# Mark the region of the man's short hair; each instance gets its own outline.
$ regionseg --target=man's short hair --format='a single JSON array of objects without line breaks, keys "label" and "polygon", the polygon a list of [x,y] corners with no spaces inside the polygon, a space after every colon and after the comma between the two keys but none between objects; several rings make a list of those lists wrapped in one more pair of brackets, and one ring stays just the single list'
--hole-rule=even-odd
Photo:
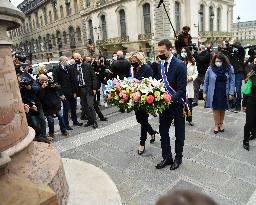
[{"label": "man's short hair", "polygon": [[168,49],[172,48],[172,45],[171,41],[168,40],[168,39],[165,39],[161,40],[158,44],[158,46],[166,46],[167,50]]},{"label": "man's short hair", "polygon": [[162,197],[157,201],[156,205],[217,205],[217,203],[212,199],[204,194],[195,192],[186,190],[188,191],[177,190],[179,191],[174,191],[174,192]]},{"label": "man's short hair", "polygon": [[66,56],[61,56],[59,59],[60,62],[62,62],[68,59]]},{"label": "man's short hair", "polygon": [[188,31],[189,32],[190,31],[190,27],[186,26],[185,26],[181,29],[184,31]]}]

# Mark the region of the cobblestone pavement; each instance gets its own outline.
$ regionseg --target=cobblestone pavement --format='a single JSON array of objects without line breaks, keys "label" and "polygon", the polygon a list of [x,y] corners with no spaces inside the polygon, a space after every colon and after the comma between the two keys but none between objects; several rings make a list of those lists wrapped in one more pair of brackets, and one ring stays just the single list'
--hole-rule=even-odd
[{"label": "cobblestone pavement", "polygon": [[[66,138],[58,135],[55,140],[54,145],[60,153],[62,157],[77,159],[88,162],[99,167],[107,173],[116,184],[121,196],[123,204],[128,205],[153,205],[159,196],[173,190],[180,189],[190,189],[202,192],[212,197],[221,205],[245,205],[249,200],[256,188],[256,141],[251,143],[251,152],[246,151],[242,148],[243,128],[245,120],[245,114],[227,112],[225,119],[225,132],[215,135],[212,133],[213,124],[212,111],[201,107],[196,107],[193,111],[193,120],[196,126],[192,127],[186,124],[186,138],[184,150],[184,161],[182,165],[178,170],[172,171],[167,168],[160,170],[156,170],[154,166],[161,161],[160,135],[157,135],[155,144],[146,143],[146,152],[141,156],[137,155],[137,150],[139,142],[140,127],[137,123],[135,119],[134,113],[128,113],[122,114],[112,107],[103,111],[109,118],[108,122],[100,123],[100,128],[95,130],[83,127],[78,128],[70,133],[72,137]],[[150,122],[154,129],[158,129],[158,118],[150,117]],[[170,130],[170,135],[174,136],[174,128],[172,126]],[[174,145],[174,138],[172,136],[172,145]]]}]

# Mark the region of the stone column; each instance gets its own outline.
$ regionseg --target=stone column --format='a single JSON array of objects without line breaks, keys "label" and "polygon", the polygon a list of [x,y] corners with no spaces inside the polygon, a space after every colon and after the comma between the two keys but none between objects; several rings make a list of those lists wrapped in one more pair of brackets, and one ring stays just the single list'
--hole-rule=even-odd
[{"label": "stone column", "polygon": [[10,204],[14,205],[25,204],[35,205],[39,204],[46,205],[66,205],[69,194],[69,191],[61,158],[51,145],[43,143],[33,142],[35,135],[33,128],[28,127],[25,113],[19,90],[16,74],[14,67],[10,48],[12,43],[8,37],[6,32],[17,28],[21,25],[25,18],[24,14],[16,8],[7,0],[0,0],[0,194],[1,204]]}]

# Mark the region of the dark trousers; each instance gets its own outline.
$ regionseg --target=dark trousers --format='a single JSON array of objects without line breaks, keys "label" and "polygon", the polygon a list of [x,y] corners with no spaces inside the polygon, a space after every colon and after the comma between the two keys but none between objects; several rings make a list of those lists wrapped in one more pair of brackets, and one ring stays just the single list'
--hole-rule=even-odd
[{"label": "dark trousers", "polygon": [[71,111],[71,118],[74,124],[78,123],[77,122],[77,113],[76,115],[77,102],[76,98],[72,96],[73,97],[65,98],[67,99],[63,101],[63,117],[65,125],[67,126],[69,125],[69,121],[68,116],[69,111]]},{"label": "dark trousers", "polygon": [[150,133],[148,134],[153,135],[155,132],[149,123],[148,120],[149,115],[144,111],[142,110],[137,110],[139,111],[135,111],[136,118],[137,122],[141,124],[141,131],[140,144],[141,146],[145,146],[145,144],[147,137],[147,133]]},{"label": "dark trousers", "polygon": [[188,98],[188,104],[191,114],[191,116],[187,117],[186,120],[186,121],[191,122],[192,122],[192,110],[193,106],[192,107],[193,102],[193,98]]},{"label": "dark trousers", "polygon": [[93,106],[95,111],[100,119],[103,119],[104,117],[104,116],[101,111],[99,107],[99,104],[97,103],[99,103],[96,99],[96,95],[94,98],[94,105]]},{"label": "dark trousers", "polygon": [[[59,111],[56,113],[55,113],[58,119],[61,132],[63,133],[67,130],[66,129],[64,122],[63,116],[61,110]],[[49,115],[47,116],[46,116],[48,123],[49,130],[49,134],[54,134],[54,115]]]},{"label": "dark trousers", "polygon": [[96,120],[96,115],[94,107],[94,102],[95,98],[86,87],[80,87],[79,89],[81,101],[82,107],[82,111],[84,112],[88,119],[88,123],[94,123]]},{"label": "dark trousers", "polygon": [[45,117],[43,111],[39,110],[39,111],[38,115],[30,115],[30,117],[31,127],[35,130],[36,134],[36,137],[40,138],[41,137],[46,137],[46,124]]},{"label": "dark trousers", "polygon": [[197,103],[198,103],[199,98],[200,84],[201,86],[204,82],[204,75],[198,75],[198,78],[195,79],[193,83],[194,87],[194,102]]},{"label": "dark trousers", "polygon": [[162,113],[160,114],[159,118],[160,122],[159,129],[161,137],[161,141],[162,155],[163,159],[170,161],[173,160],[172,155],[171,149],[170,142],[169,130],[172,122],[174,119],[175,131],[175,138],[176,136],[175,145],[175,150],[176,156],[174,157],[178,160],[182,160],[183,154],[182,156],[185,138],[185,119],[183,115],[183,106],[180,104],[174,104],[176,105],[172,105]]},{"label": "dark trousers", "polygon": [[249,97],[248,100],[246,108],[246,123],[244,127],[244,141],[250,142],[249,141],[250,135],[252,134],[256,134],[255,131],[256,115],[256,104],[255,99]]},{"label": "dark trousers", "polygon": [[236,97],[235,108],[237,108],[241,109],[241,90],[243,78],[243,72],[238,72],[240,73],[236,73],[235,76],[235,83],[236,93]]}]

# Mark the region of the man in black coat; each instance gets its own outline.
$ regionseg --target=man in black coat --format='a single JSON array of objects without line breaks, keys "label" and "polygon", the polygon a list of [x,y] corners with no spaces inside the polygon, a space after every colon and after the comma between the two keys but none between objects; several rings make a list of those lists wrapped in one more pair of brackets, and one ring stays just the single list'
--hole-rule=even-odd
[{"label": "man in black coat", "polygon": [[94,101],[96,93],[97,87],[97,80],[94,69],[93,69],[91,65],[86,63],[82,63],[82,59],[80,54],[79,53],[75,53],[74,52],[73,57],[75,60],[76,64],[74,64],[71,68],[74,73],[77,80],[76,81],[76,89],[78,93],[79,91],[83,111],[84,111],[88,119],[88,123],[84,126],[91,126],[91,124],[95,130],[98,126],[96,120],[96,115],[94,107]]},{"label": "man in black coat", "polygon": [[190,27],[186,26],[185,25],[182,29],[182,33],[181,31],[178,36],[176,41],[175,42],[175,47],[177,51],[178,54],[180,54],[182,48],[192,44],[192,38],[190,34],[189,35]]},{"label": "man in black coat", "polygon": [[125,79],[123,78],[125,77],[129,77],[130,73],[130,69],[131,65],[129,61],[124,58],[124,55],[122,51],[118,51],[117,54],[117,60],[112,63],[111,67],[112,77],[115,78],[116,78],[118,75],[121,80]]},{"label": "man in black coat", "polygon": [[[174,170],[178,168],[182,162],[183,154],[182,156],[185,137],[185,117],[183,113],[183,107],[184,109],[182,98],[184,101],[186,97],[187,75],[187,70],[186,65],[172,54],[172,44],[169,40],[165,39],[158,43],[158,48],[159,58],[164,61],[165,61],[163,70],[167,79],[165,84],[167,88],[171,86],[176,92],[169,91],[172,96],[172,103],[169,108],[159,115],[160,124],[159,126],[159,130],[161,137],[161,142],[162,154],[163,160],[158,164],[156,166],[157,169],[161,169],[168,165],[171,165],[171,170]],[[175,125],[175,135],[176,139],[175,144],[175,152],[176,154],[174,162],[173,160],[170,143],[169,129],[173,120]],[[159,78],[163,79],[163,75]],[[160,70],[162,70],[160,65]]]},{"label": "man in black coat", "polygon": [[39,98],[42,104],[43,110],[48,122],[49,134],[48,136],[52,138],[54,137],[54,115],[58,116],[59,124],[62,135],[67,136],[68,136],[68,131],[67,133],[66,128],[61,110],[61,101],[59,93],[60,89],[60,86],[52,81],[53,80],[49,80],[47,76],[43,74],[41,74],[38,79],[41,86],[41,88],[39,92]]},{"label": "man in black coat", "polygon": [[200,47],[200,51],[198,55],[196,57],[196,61],[198,73],[198,76],[193,83],[194,85],[194,101],[193,106],[197,106],[198,104],[200,89],[200,85],[202,85],[204,81],[204,77],[207,69],[208,69],[210,62],[210,54],[208,50],[206,49],[204,45],[201,45]]},{"label": "man in black coat", "polygon": [[67,130],[72,130],[72,129],[69,125],[68,115],[69,111],[70,109],[71,111],[71,117],[74,126],[80,126],[83,124],[78,122],[77,117],[76,110],[77,106],[76,95],[76,83],[75,78],[72,71],[71,71],[69,67],[67,67],[67,62],[68,58],[65,56],[61,56],[60,58],[60,62],[58,66],[59,67],[54,68],[53,73],[53,80],[61,86],[61,97],[63,104],[63,116],[65,125]]}]

